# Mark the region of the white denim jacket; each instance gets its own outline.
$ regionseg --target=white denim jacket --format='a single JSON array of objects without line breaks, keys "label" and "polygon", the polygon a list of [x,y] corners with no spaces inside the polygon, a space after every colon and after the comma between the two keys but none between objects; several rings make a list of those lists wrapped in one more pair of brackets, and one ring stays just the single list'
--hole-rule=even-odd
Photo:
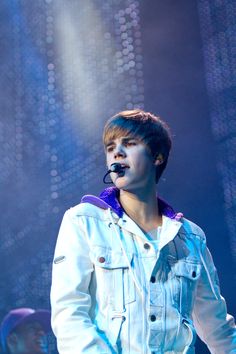
[{"label": "white denim jacket", "polygon": [[158,248],[123,211],[117,199],[119,191],[115,188],[107,188],[100,197],[86,196],[82,199],[82,203],[67,211],[62,222],[56,246],[53,267],[51,296],[52,316],[52,327],[56,336],[60,354],[122,354],[167,354],[194,353],[194,345],[197,333],[208,346],[211,353],[218,354],[227,354],[236,353],[236,330],[233,317],[227,314],[225,301],[220,295],[217,273],[207,247],[203,231],[196,225],[173,212],[172,208],[158,198],[159,207],[163,215],[163,219]]}]

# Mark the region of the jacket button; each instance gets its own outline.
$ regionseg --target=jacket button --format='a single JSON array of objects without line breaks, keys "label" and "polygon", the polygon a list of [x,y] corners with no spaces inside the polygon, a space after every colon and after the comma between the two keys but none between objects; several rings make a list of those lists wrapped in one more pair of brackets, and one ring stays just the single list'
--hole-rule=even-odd
[{"label": "jacket button", "polygon": [[150,249],[150,245],[147,243],[144,244],[144,249],[149,250]]},{"label": "jacket button", "polygon": [[156,320],[156,316],[155,315],[151,315],[150,318],[151,322],[155,322]]},{"label": "jacket button", "polygon": [[155,283],[156,279],[155,276],[151,276],[150,281],[152,282],[150,283]]},{"label": "jacket button", "polygon": [[195,278],[196,276],[196,271],[193,271],[192,273],[192,277]]},{"label": "jacket button", "polygon": [[105,262],[105,258],[103,257],[99,257],[98,260],[100,263],[104,263]]}]

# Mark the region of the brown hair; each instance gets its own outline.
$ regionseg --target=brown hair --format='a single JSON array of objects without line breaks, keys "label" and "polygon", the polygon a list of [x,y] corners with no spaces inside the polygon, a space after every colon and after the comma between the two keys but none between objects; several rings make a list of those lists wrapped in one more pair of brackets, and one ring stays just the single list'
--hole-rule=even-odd
[{"label": "brown hair", "polygon": [[140,140],[148,147],[154,159],[160,154],[163,156],[163,163],[157,166],[156,181],[157,183],[167,164],[168,158],[172,143],[170,131],[168,125],[158,117],[151,113],[138,109],[135,110],[129,110],[120,112],[108,120],[104,128],[103,137],[103,142],[105,146],[111,141],[122,136],[129,136],[134,137]]}]

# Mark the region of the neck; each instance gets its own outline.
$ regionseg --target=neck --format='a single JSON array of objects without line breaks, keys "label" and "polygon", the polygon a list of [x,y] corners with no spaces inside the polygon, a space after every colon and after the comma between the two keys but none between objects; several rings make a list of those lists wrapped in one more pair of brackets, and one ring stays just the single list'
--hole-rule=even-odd
[{"label": "neck", "polygon": [[143,230],[147,232],[156,228],[162,224],[162,217],[159,212],[156,194],[156,185],[154,188],[150,188],[144,193],[133,193],[128,191],[120,190],[120,202],[127,215],[140,226]]}]

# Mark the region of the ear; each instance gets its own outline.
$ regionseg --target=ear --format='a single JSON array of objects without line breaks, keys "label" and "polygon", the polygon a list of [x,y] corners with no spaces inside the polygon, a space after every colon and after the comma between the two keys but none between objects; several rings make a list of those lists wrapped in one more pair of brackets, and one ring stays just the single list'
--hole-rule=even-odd
[{"label": "ear", "polygon": [[161,165],[164,161],[163,155],[160,153],[155,157],[154,162],[154,164],[157,166]]},{"label": "ear", "polygon": [[14,333],[12,333],[8,336],[6,340],[7,344],[7,345],[10,349],[15,348],[17,341],[17,337],[16,333],[12,332]]}]

